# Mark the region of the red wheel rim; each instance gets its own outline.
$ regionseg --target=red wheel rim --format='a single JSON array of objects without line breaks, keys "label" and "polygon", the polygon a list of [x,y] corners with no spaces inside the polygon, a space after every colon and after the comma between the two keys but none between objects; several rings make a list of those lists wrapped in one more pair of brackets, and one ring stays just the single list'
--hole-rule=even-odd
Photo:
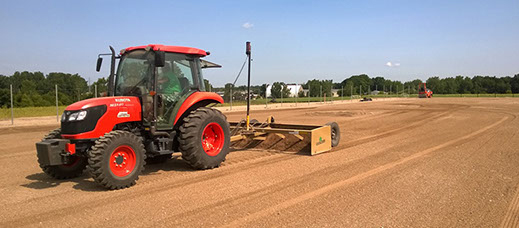
[{"label": "red wheel rim", "polygon": [[224,139],[225,139],[223,130],[221,126],[215,122],[212,122],[207,125],[204,129],[202,135],[202,140],[201,138],[203,148],[205,153],[210,156],[214,156],[218,155],[221,151],[223,147],[224,143]]},{"label": "red wheel rim", "polygon": [[131,147],[126,145],[123,145],[116,148],[112,153],[110,157],[110,168],[113,174],[119,177],[123,177],[131,174],[135,167],[136,161],[136,156],[134,151]]}]

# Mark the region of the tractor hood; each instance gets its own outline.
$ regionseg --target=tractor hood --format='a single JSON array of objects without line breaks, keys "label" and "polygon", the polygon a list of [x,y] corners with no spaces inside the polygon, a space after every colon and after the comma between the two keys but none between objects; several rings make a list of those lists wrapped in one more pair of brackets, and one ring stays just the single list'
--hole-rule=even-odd
[{"label": "tractor hood", "polygon": [[[68,106],[63,114],[61,123],[62,137],[68,139],[93,139],[98,138],[113,130],[116,125],[120,123],[141,121],[141,106],[139,98],[128,96],[114,96],[112,97],[93,98],[77,102]],[[83,113],[81,119],[79,118],[80,114],[78,113]]]},{"label": "tractor hood", "polygon": [[80,110],[89,108],[102,105],[106,105],[108,108],[115,107],[131,107],[135,106],[139,107],[140,106],[140,102],[138,98],[137,97],[125,96],[116,96],[112,97],[106,97],[86,99],[86,100],[79,101],[70,105],[66,108],[67,111]]}]

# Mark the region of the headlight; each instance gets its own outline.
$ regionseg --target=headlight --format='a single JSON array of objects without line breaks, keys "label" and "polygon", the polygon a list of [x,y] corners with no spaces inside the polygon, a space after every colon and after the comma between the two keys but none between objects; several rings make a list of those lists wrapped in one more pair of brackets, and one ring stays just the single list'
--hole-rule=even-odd
[{"label": "headlight", "polygon": [[86,110],[82,110],[82,111],[77,112],[70,114],[70,115],[68,119],[68,121],[79,121],[85,119],[86,115],[87,115],[87,111]]},{"label": "headlight", "polygon": [[62,122],[66,121],[66,114],[65,112],[62,114],[61,121]]},{"label": "headlight", "polygon": [[77,118],[79,113],[74,113],[70,115],[68,121],[75,121]]},{"label": "headlight", "polygon": [[76,120],[82,120],[86,117],[87,113],[87,112],[88,111],[84,110],[79,112],[77,117]]}]

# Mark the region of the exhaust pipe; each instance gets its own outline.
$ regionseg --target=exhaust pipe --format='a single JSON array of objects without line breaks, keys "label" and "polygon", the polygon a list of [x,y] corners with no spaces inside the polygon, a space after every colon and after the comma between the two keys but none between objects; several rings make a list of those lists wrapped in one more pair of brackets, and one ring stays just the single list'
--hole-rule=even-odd
[{"label": "exhaust pipe", "polygon": [[114,47],[110,46],[109,47],[111,51],[111,63],[109,79],[108,84],[108,88],[107,86],[108,92],[107,90],[108,96],[114,96],[114,85],[115,67],[115,61],[116,59]]}]

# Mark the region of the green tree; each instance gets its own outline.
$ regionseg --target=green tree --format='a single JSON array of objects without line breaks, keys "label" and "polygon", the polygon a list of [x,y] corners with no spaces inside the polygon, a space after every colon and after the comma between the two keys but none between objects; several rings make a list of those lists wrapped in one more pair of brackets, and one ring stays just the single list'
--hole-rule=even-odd
[{"label": "green tree", "polygon": [[384,89],[384,86],[386,82],[386,79],[383,77],[379,77],[381,76],[377,77],[376,77],[372,79],[373,84],[371,89],[372,91],[374,90],[378,90],[380,91]]},{"label": "green tree", "polygon": [[354,94],[355,94],[356,91],[353,89],[353,91],[352,92],[352,88],[355,88],[353,87],[355,87],[353,82],[352,81],[348,81],[344,86],[344,92],[346,96],[350,96]]},{"label": "green tree", "polygon": [[0,108],[5,108],[10,107],[10,89],[2,88],[0,88]]},{"label": "green tree", "polygon": [[231,87],[233,87],[233,84],[231,83],[227,83],[226,85],[225,83],[224,90],[224,97],[223,97],[225,102],[230,102],[230,98],[231,90],[235,90]]},{"label": "green tree", "polygon": [[322,86],[322,96],[331,97],[332,97],[332,88],[333,84],[332,80],[322,80],[320,82]]},{"label": "green tree", "polygon": [[306,95],[304,91],[302,90],[301,89],[298,93],[298,97],[306,97]]},{"label": "green tree", "polygon": [[97,95],[98,97],[107,93],[107,89],[108,81],[106,78],[102,77],[103,78],[100,78],[95,82],[91,86],[95,88],[91,91],[94,91],[95,89],[96,86],[97,88]]},{"label": "green tree", "polygon": [[[444,84],[442,80],[438,77],[437,76],[435,77],[431,77],[426,80],[426,84],[427,88],[431,89],[434,93],[441,94],[445,93]],[[414,88],[417,90],[418,90],[418,88]]]},{"label": "green tree", "polygon": [[259,96],[264,97],[262,98],[266,98],[266,90],[268,86],[267,84],[262,84],[259,88],[259,93],[258,91]]},{"label": "green tree", "polygon": [[271,96],[274,98],[279,98],[283,97],[285,98],[290,96],[290,91],[285,83],[281,82],[274,82],[271,89]]},{"label": "green tree", "polygon": [[321,82],[319,80],[313,79],[314,80],[310,80],[306,83],[308,87],[309,91],[309,97],[318,97],[320,96]]},{"label": "green tree", "polygon": [[210,84],[209,80],[205,79],[204,78],[204,82],[205,90],[208,91],[212,91],[213,89],[212,85]]},{"label": "green tree", "polygon": [[510,83],[511,87],[511,92],[514,93],[519,93],[519,74],[517,74],[511,79]]},{"label": "green tree", "polygon": [[415,79],[415,80],[407,82],[404,83],[404,89],[406,93],[414,94],[418,93],[418,87],[422,82],[423,81],[419,79]]},{"label": "green tree", "polygon": [[463,94],[467,94],[472,93],[474,88],[472,80],[468,77],[464,77],[458,76],[456,79],[458,86],[458,93]]}]

